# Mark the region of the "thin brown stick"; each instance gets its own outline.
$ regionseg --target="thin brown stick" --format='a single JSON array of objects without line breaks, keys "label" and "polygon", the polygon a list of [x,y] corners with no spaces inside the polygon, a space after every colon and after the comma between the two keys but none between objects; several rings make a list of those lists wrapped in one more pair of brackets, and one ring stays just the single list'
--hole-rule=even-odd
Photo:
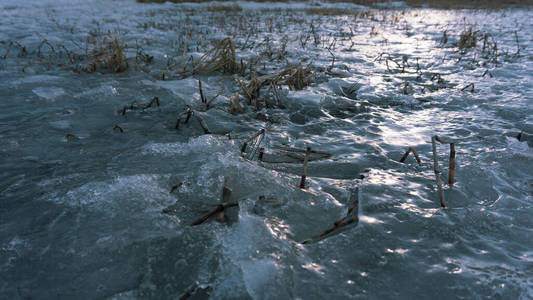
[{"label": "thin brown stick", "polygon": [[356,217],[358,214],[359,196],[359,187],[356,187],[355,190],[353,190],[350,196],[350,198],[351,206],[350,206],[346,216],[347,217],[355,211]]},{"label": "thin brown stick", "polygon": [[437,141],[441,143],[442,144],[451,144],[454,142],[444,139],[443,139],[438,136],[434,136],[436,140]]},{"label": "thin brown stick", "polygon": [[[310,157],[307,162],[316,161],[329,158],[331,155],[320,154],[322,155],[318,157]],[[291,158],[295,159],[301,162],[303,162],[305,159],[305,154],[302,158],[302,156],[295,155],[297,154],[288,153],[287,156]]]},{"label": "thin brown stick", "polygon": [[241,106],[239,100],[239,95],[236,91],[235,94],[234,102],[236,107],[240,113],[243,113],[244,111]]},{"label": "thin brown stick", "polygon": [[[232,191],[228,188],[227,187],[223,187],[222,196],[222,204],[228,203],[231,196]],[[224,222],[225,218],[225,209],[222,209],[217,216],[216,220],[220,223]]]},{"label": "thin brown stick", "polygon": [[433,136],[432,139],[433,158],[434,162],[434,170],[436,178],[437,188],[438,190],[440,203],[443,208],[447,207],[446,206],[444,195],[442,187],[442,183],[440,175],[441,171],[440,171],[438,163],[438,159],[436,145],[436,141],[438,137],[439,136]]},{"label": "thin brown stick", "polygon": [[262,161],[264,153],[264,147],[262,147],[259,149],[259,153],[258,160],[261,161]]},{"label": "thin brown stick", "polygon": [[450,153],[449,170],[448,183],[450,186],[453,185],[454,181],[455,165],[455,147],[454,143],[450,143]]},{"label": "thin brown stick", "polygon": [[246,143],[249,143],[250,142],[257,137],[262,134],[263,134],[265,130],[264,129],[260,129],[258,132],[254,133],[251,137],[246,140]]},{"label": "thin brown stick", "polygon": [[302,177],[301,176],[300,188],[303,189],[305,188],[305,184],[307,171],[307,165],[310,155],[311,151],[311,147],[307,147],[306,154],[303,164]]},{"label": "thin brown stick", "polygon": [[410,146],[400,160],[401,163],[405,163],[404,162],[410,153],[412,152],[418,164],[421,165],[422,163],[420,157],[419,157],[417,152],[416,152],[415,148],[411,147]]},{"label": "thin brown stick", "polygon": [[319,234],[311,237],[311,239],[306,240],[301,243],[303,244],[307,244],[316,240],[322,238],[335,231],[341,228],[354,223],[357,224],[359,220],[358,215],[358,204],[359,206],[358,187],[351,193],[350,200],[351,204],[348,211],[346,216],[334,222],[333,226]]},{"label": "thin brown stick", "polygon": [[187,121],[189,121],[192,114],[192,110],[190,106],[188,106],[186,113],[187,116],[185,122],[184,122],[185,124],[189,122]]},{"label": "thin brown stick", "polygon": [[194,115],[198,120],[201,126],[204,131],[205,134],[211,134],[211,132],[208,127],[207,124],[201,116],[195,110]]},{"label": "thin brown stick", "polygon": [[474,93],[475,87],[474,83],[471,83],[461,89],[461,91],[464,91],[465,90],[469,87],[471,87],[471,92]]},{"label": "thin brown stick", "polygon": [[176,130],[179,130],[179,126],[181,122],[181,117],[186,114],[187,115],[186,119],[184,123],[187,123],[189,120],[192,113],[192,110],[190,106],[187,106],[187,109],[183,112],[178,115],[175,127]]},{"label": "thin brown stick", "polygon": [[116,124],[115,125],[113,128],[113,130],[118,129],[122,134],[124,132],[123,128]]},{"label": "thin brown stick", "polygon": [[217,94],[205,103],[202,109],[205,110],[208,108],[209,108],[209,106],[219,95],[220,97],[220,93]]},{"label": "thin brown stick", "polygon": [[241,155],[243,155],[245,153],[247,146],[248,143],[246,142],[244,142],[241,148]]},{"label": "thin brown stick", "polygon": [[248,97],[250,99],[252,99],[252,96],[244,84],[243,84],[241,80],[237,78],[237,81],[239,85],[243,91]]},{"label": "thin brown stick", "polygon": [[422,163],[422,162],[418,154],[415,149],[416,148],[411,147],[411,150],[413,154],[414,155],[416,160],[419,165],[423,164]]},{"label": "thin brown stick", "polygon": [[170,193],[172,193],[176,190],[180,188],[183,184],[184,183],[180,182],[179,183],[173,186],[172,187],[170,191]]},{"label": "thin brown stick", "polygon": [[[281,151],[292,152],[307,153],[307,150],[303,149],[293,148],[282,148],[280,149]],[[331,154],[327,152],[320,151],[314,150],[310,150],[310,153],[317,154],[326,155],[330,155],[331,157]]]},{"label": "thin brown stick", "polygon": [[243,155],[246,151],[247,146],[249,142],[250,142],[254,139],[260,135],[264,133],[264,129],[262,129],[255,133],[243,143],[243,146],[241,148],[241,155]]},{"label": "thin brown stick", "polygon": [[333,227],[332,227],[317,235],[311,237],[311,239],[306,240],[301,243],[302,244],[307,244],[323,237],[345,226],[355,222],[356,221],[352,219],[348,219],[350,220],[347,220],[343,223],[338,223],[336,222]]},{"label": "thin brown stick", "polygon": [[411,148],[410,146],[400,160],[401,163],[405,163],[404,162],[410,153],[411,152]]},{"label": "thin brown stick", "polygon": [[201,102],[205,104],[207,101],[205,97],[204,96],[202,86],[201,80],[198,80],[199,86],[200,98]]},{"label": "thin brown stick", "polygon": [[152,98],[150,102],[148,104],[144,105],[140,105],[141,108],[144,109],[152,107],[154,104],[154,102],[157,107],[161,106],[160,105],[160,101],[158,97],[153,97],[155,98]]},{"label": "thin brown stick", "polygon": [[219,205],[214,209],[208,212],[198,219],[191,224],[191,226],[194,226],[199,225],[203,223],[209,219],[210,217],[227,208],[237,206],[240,204],[233,202],[231,203],[221,204]]}]

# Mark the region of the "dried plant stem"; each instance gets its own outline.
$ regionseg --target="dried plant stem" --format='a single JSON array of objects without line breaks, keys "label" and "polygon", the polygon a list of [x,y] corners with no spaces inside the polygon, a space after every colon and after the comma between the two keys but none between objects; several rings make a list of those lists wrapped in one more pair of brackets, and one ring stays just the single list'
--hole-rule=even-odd
[{"label": "dried plant stem", "polygon": [[[279,150],[283,151],[292,152],[307,153],[307,150],[303,149],[291,148],[283,148]],[[325,155],[331,156],[331,154],[327,152],[314,150],[311,149],[310,152],[311,153]]]},{"label": "dried plant stem", "polygon": [[437,136],[435,136],[436,141],[440,142],[442,144],[449,144],[450,146],[450,153],[449,170],[448,183],[449,185],[453,185],[454,180],[455,166],[455,153],[456,155],[455,148],[455,143],[451,141],[443,139]]},{"label": "dried plant stem", "polygon": [[115,125],[113,128],[113,130],[118,129],[119,131],[119,132],[123,133],[124,132],[123,128],[116,124]]},{"label": "dried plant stem", "polygon": [[468,87],[471,87],[471,91],[473,94],[475,90],[475,86],[474,83],[471,83],[461,89],[461,91],[465,91]]},{"label": "dried plant stem", "polygon": [[205,121],[199,114],[197,111],[194,111],[194,115],[198,120],[201,126],[204,131],[205,134],[211,134],[211,132],[208,127],[206,122]]},{"label": "dried plant stem", "polygon": [[336,58],[332,51],[329,49],[327,49],[332,57],[332,63],[330,67],[329,68],[330,70],[334,68],[334,66]]},{"label": "dried plant stem", "polygon": [[186,118],[184,123],[186,124],[189,121],[192,114],[192,110],[191,107],[188,106],[186,113]]},{"label": "dried plant stem", "polygon": [[421,165],[422,163],[420,158],[414,147],[409,147],[403,156],[400,160],[400,162],[404,163],[404,162],[410,153],[412,152],[418,164]]},{"label": "dried plant stem", "polygon": [[264,147],[262,147],[259,149],[259,153],[258,160],[261,161],[263,160],[264,152],[265,148],[264,150]]},{"label": "dried plant stem", "polygon": [[205,97],[203,92],[201,80],[198,80],[199,86],[200,98],[201,102],[205,104],[206,102],[207,104],[207,99]]},{"label": "dried plant stem", "polygon": [[254,134],[248,139],[243,143],[241,150],[241,155],[243,155],[246,151],[247,146],[249,142],[250,142],[256,138],[260,135],[264,133],[265,131],[266,130],[262,129],[260,130]]},{"label": "dried plant stem", "polygon": [[217,45],[202,56],[193,68],[192,72],[196,74],[199,73],[210,73],[219,70],[226,72],[232,73],[236,71],[237,67],[234,41],[230,38],[226,38],[221,40]]},{"label": "dried plant stem", "polygon": [[455,147],[454,143],[450,143],[450,153],[449,170],[448,183],[449,185],[453,185],[454,181],[455,165]]},{"label": "dried plant stem", "polygon": [[[227,187],[223,187],[222,198],[222,205],[223,205],[228,203],[231,196],[232,191],[228,188]],[[218,213],[216,220],[220,223],[224,222],[225,218],[225,209],[221,209],[223,210]]]},{"label": "dried plant stem", "polygon": [[301,243],[303,244],[307,244],[322,238],[335,231],[341,228],[351,224],[357,224],[359,220],[358,216],[359,196],[359,191],[357,187],[350,195],[350,201],[351,203],[346,216],[334,222],[333,226],[319,234],[311,237],[311,239],[306,240]]},{"label": "dried plant stem", "polygon": [[256,139],[251,151],[248,157],[248,159],[253,160],[253,159],[258,148],[261,143],[262,142],[265,135],[263,134],[264,135],[260,135],[258,139]]},{"label": "dried plant stem", "polygon": [[303,164],[302,176],[301,177],[300,188],[303,189],[305,188],[305,184],[307,172],[307,166],[311,152],[311,148],[309,147],[307,147],[305,158]]},{"label": "dried plant stem", "polygon": [[219,96],[220,96],[220,93],[218,93],[205,103],[202,109],[203,110],[205,111],[208,107],[209,109],[209,105]]},{"label": "dried plant stem", "polygon": [[192,223],[191,226],[194,226],[199,225],[203,223],[209,219],[212,216],[226,209],[231,207],[238,206],[239,204],[235,202],[232,202],[228,203],[218,205],[215,209],[214,209],[208,212],[204,215]]},{"label": "dried plant stem", "polygon": [[436,145],[437,136],[433,136],[432,139],[433,161],[434,159],[434,170],[436,178],[437,188],[438,190],[440,203],[443,208],[447,207],[446,206],[444,195],[442,187],[442,183],[440,175],[441,173],[440,169],[439,169],[437,152]]},{"label": "dried plant stem", "polygon": [[186,119],[184,123],[188,123],[189,120],[192,114],[192,108],[189,106],[187,106],[187,109],[183,112],[178,115],[176,123],[175,128],[177,131],[179,128],[179,126],[181,122],[181,117],[184,115],[186,115]]},{"label": "dried plant stem", "polygon": [[238,93],[236,91],[235,93],[234,102],[237,110],[241,113],[244,113],[244,111],[240,104],[240,100],[239,102],[240,97]]},{"label": "dried plant stem", "polygon": [[184,183],[180,182],[179,183],[171,187],[170,193],[172,193],[176,190],[180,188],[183,184]]}]

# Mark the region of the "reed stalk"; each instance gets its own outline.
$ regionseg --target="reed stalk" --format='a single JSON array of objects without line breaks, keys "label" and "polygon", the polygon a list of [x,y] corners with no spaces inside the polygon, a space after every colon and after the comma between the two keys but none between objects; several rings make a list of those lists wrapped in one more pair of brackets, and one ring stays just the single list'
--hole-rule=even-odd
[{"label": "reed stalk", "polygon": [[443,208],[445,208],[446,204],[442,187],[442,183],[441,178],[440,176],[441,172],[439,168],[437,152],[436,143],[438,136],[433,136],[432,139],[433,160],[434,162],[434,171],[436,178],[437,187],[439,196],[440,203]]},{"label": "reed stalk", "polygon": [[311,148],[309,147],[307,147],[305,158],[303,164],[302,176],[301,177],[300,188],[303,189],[305,188],[305,184],[307,173],[307,166],[311,152]]}]

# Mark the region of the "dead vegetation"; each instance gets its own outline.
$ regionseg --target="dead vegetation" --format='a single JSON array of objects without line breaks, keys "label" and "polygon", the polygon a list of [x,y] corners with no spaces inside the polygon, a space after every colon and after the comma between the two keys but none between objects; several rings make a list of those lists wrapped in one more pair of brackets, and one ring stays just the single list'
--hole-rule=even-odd
[{"label": "dead vegetation", "polygon": [[313,77],[313,69],[311,65],[304,67],[299,64],[297,65],[290,66],[278,73],[268,75],[258,76],[255,70],[251,71],[251,80],[246,84],[237,79],[238,83],[244,94],[248,99],[248,103],[254,105],[256,109],[259,107],[260,97],[262,88],[268,87],[267,95],[263,97],[264,103],[266,107],[282,107],[278,90],[279,91],[283,85],[298,90],[302,89],[309,85]]},{"label": "dead vegetation", "polygon": [[107,35],[100,38],[95,38],[88,42],[94,46],[88,54],[88,59],[91,60],[89,69],[85,71],[91,72],[104,70],[115,73],[125,72],[129,68],[128,59],[125,53],[125,43],[117,36],[111,35]]},{"label": "dead vegetation", "polygon": [[477,43],[477,35],[478,31],[474,31],[472,30],[472,26],[469,27],[469,28],[463,31],[460,35],[458,45],[459,49],[474,48],[476,47]]},{"label": "dead vegetation", "polygon": [[193,62],[193,66],[192,73],[195,74],[208,73],[212,73],[219,70],[225,73],[233,73],[237,71],[236,55],[235,48],[235,44],[231,38],[225,38],[218,43],[210,50],[201,57],[198,62]]},{"label": "dead vegetation", "polygon": [[[529,6],[533,5],[533,0],[509,0],[505,1],[497,0],[475,0],[471,1],[451,0],[440,1],[436,0],[406,0],[403,2],[412,7],[423,7],[427,5],[433,8],[446,9],[461,9],[465,8],[480,9],[496,9],[519,6]],[[325,0],[328,2],[351,3],[360,5],[371,6],[390,3],[390,0]],[[140,3],[158,3],[171,2],[176,3],[191,2],[195,3],[210,2],[209,0],[136,0]],[[289,2],[286,0],[255,0],[255,2]],[[220,2],[226,2],[226,0],[216,0]],[[305,0],[297,0],[302,2]]]},{"label": "dead vegetation", "polygon": [[0,58],[5,59],[13,52],[12,50],[18,48],[17,58],[27,58],[27,63],[22,69],[23,73],[26,68],[39,66],[44,67],[48,70],[55,66],[76,72],[97,73],[120,73],[125,72],[132,67],[146,71],[143,65],[148,65],[154,63],[154,57],[145,52],[138,47],[134,56],[131,50],[120,36],[112,34],[104,34],[90,33],[83,45],[75,43],[76,49],[69,49],[63,44],[58,43],[53,45],[49,40],[43,39],[36,48],[32,50],[16,41],[11,41],[3,42],[8,44],[6,52]]}]

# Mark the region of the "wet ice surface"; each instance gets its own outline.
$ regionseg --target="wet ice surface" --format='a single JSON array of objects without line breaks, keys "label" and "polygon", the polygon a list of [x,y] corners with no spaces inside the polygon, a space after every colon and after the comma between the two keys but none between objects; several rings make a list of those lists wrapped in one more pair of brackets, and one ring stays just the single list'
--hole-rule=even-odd
[{"label": "wet ice surface", "polygon": [[[523,9],[498,11],[370,10],[366,13],[327,16],[305,13],[303,4],[275,4],[283,10],[267,10],[275,5],[240,3],[244,11],[206,11],[205,5],[139,4],[132,1],[3,1],[0,5],[0,61],[1,214],[0,255],[0,291],[4,298],[102,298],[115,299],[196,297],[227,298],[395,298],[400,297],[473,298],[485,297],[521,299],[533,298],[533,205],[533,138],[532,74],[533,66],[531,10]],[[279,91],[285,108],[263,108],[256,112],[241,96],[244,114],[230,114],[229,98],[239,89],[232,74],[215,73],[185,77],[169,65],[179,62],[185,47],[187,55],[197,59],[218,41],[228,36],[234,39],[238,60],[263,58],[257,70],[264,75],[279,72],[289,64],[312,64],[316,73],[309,88]],[[131,63],[126,73],[72,72],[85,62],[70,62],[67,53],[83,53],[89,36],[118,35],[128,46],[126,56],[135,56],[135,44],[154,57],[154,64]],[[272,164],[242,159],[239,151],[244,140],[261,127],[266,127],[265,149],[273,157],[281,147],[311,148],[332,153],[329,159],[309,162],[307,190],[298,189],[301,164]],[[440,210],[432,166],[430,136],[435,134],[455,140],[457,151],[456,184],[444,187],[449,209]],[[360,223],[318,242],[304,245],[298,243],[326,229],[347,211],[349,192],[358,185],[360,196]],[[229,226],[211,222],[191,228],[188,224],[219,203],[223,185],[232,189],[232,199],[241,203]],[[175,129],[176,116],[189,105],[200,107],[197,79],[201,79],[208,98],[221,93],[211,109],[201,114],[213,134],[205,134],[196,119]],[[459,49],[460,33],[471,26],[477,33],[477,48]],[[135,100],[145,104],[154,97],[159,97],[162,106],[119,112]],[[421,167],[410,156],[405,165],[397,162],[408,147],[415,147],[423,160]],[[447,147],[438,145],[443,178],[447,175]],[[483,51],[483,36],[487,34],[493,49]],[[170,188],[181,181],[182,186],[170,195]],[[474,82],[474,91],[460,89]],[[523,130],[525,138],[520,141],[514,137]],[[249,74],[238,77],[248,83]],[[449,40],[443,44],[443,31]]]}]

